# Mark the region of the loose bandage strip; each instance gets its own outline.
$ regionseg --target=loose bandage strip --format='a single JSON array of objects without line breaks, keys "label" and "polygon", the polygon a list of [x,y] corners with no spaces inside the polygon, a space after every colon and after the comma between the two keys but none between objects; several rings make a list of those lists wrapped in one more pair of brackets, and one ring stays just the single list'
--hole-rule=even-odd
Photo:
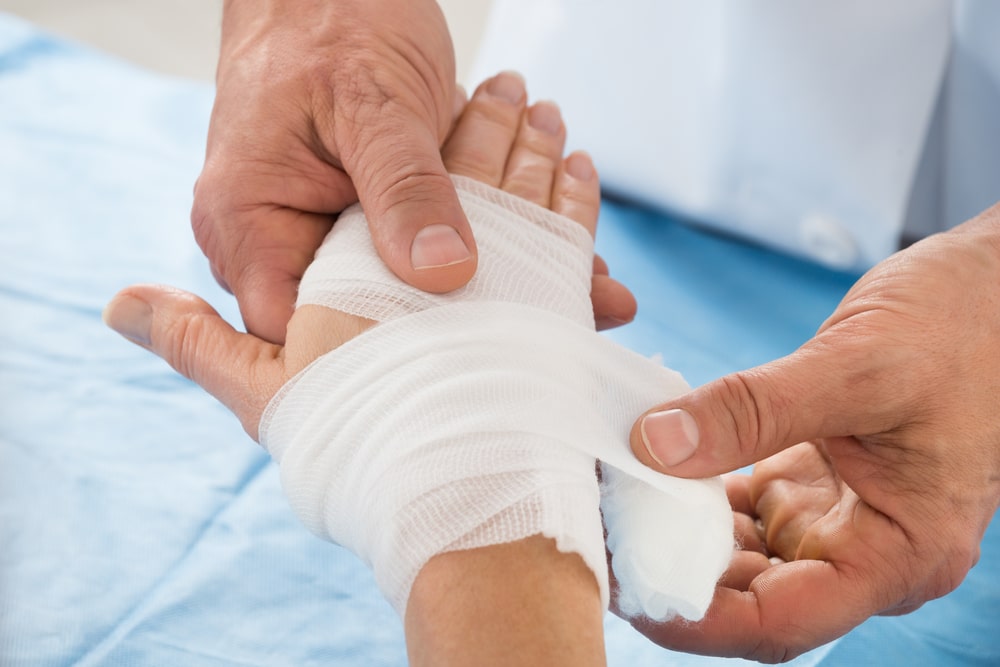
[{"label": "loose bandage strip", "polygon": [[[509,542],[539,534],[552,538],[561,551],[579,554],[597,579],[605,607],[610,597],[602,513],[622,612],[660,620],[676,615],[695,621],[703,616],[734,549],[732,516],[721,479],[684,480],[655,473],[635,460],[627,442],[631,425],[643,411],[689,388],[677,374],[596,334],[589,295],[593,252],[593,239],[579,224],[473,180],[454,177],[479,247],[478,273],[466,288],[444,295],[427,294],[406,285],[385,268],[374,249],[363,214],[357,207],[341,215],[301,282],[298,305],[315,304],[375,320],[380,323],[313,363],[273,397],[260,422],[261,442],[279,463],[283,487],[295,512],[310,530],[351,550],[372,568],[381,590],[402,616],[417,572],[436,554]],[[601,485],[595,476],[595,460],[601,461]]]}]

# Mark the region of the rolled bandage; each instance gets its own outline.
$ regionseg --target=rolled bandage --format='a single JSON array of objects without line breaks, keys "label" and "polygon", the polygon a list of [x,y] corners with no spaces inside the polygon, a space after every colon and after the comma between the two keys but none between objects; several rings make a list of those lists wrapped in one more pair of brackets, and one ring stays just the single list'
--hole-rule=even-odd
[{"label": "rolled bandage", "polygon": [[[260,424],[261,441],[280,465],[282,484],[295,512],[310,530],[353,551],[372,568],[381,590],[402,616],[417,572],[438,553],[504,543],[539,534],[553,538],[559,550],[579,554],[594,574],[606,606],[610,595],[601,511],[618,589],[618,607],[627,614],[663,619],[676,614],[693,621],[703,616],[733,551],[732,514],[720,479],[684,480],[657,474],[636,461],[627,442],[633,421],[648,408],[688,389],[681,376],[596,334],[589,295],[593,252],[591,236],[575,222],[467,178],[454,178],[479,247],[479,271],[467,287],[445,295],[426,294],[403,283],[384,267],[372,244],[363,214],[355,208],[340,217],[302,280],[298,305],[317,304],[378,321],[376,326],[314,362],[282,388],[265,411]],[[595,476],[595,459],[602,462],[600,487]]]}]

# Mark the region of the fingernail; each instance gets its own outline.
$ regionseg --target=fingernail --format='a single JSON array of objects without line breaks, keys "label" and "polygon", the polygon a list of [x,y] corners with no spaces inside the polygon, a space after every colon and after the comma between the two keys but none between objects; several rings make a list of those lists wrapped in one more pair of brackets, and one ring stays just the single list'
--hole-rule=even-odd
[{"label": "fingernail", "polygon": [[151,345],[150,332],[153,312],[151,306],[144,301],[130,296],[120,296],[113,299],[105,308],[102,314],[102,319],[107,326],[126,338],[141,345]]},{"label": "fingernail", "polygon": [[640,427],[641,439],[651,457],[662,466],[667,467],[675,466],[689,459],[695,452],[698,446],[699,430],[696,422],[688,412],[678,409],[651,413],[641,420]]},{"label": "fingernail", "polygon": [[560,111],[557,105],[551,102],[543,101],[532,106],[528,113],[528,124],[532,127],[550,135],[558,135],[562,126],[562,120]]},{"label": "fingernail", "polygon": [[460,263],[466,261],[471,258],[471,253],[456,229],[444,224],[434,224],[423,228],[416,234],[411,249],[411,265],[417,270],[437,268]]},{"label": "fingernail", "polygon": [[512,104],[518,104],[525,96],[525,83],[523,77],[518,73],[510,71],[505,71],[495,76],[489,84],[487,89],[489,93]]},{"label": "fingernail", "polygon": [[568,157],[566,161],[566,172],[572,177],[581,181],[588,181],[593,178],[596,172],[591,159],[586,153],[580,152],[575,152]]}]

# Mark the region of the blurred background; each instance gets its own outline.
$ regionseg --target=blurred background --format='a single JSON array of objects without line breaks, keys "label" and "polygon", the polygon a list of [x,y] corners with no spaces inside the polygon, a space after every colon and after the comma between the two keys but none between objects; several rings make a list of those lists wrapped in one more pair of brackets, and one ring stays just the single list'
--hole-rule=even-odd
[{"label": "blurred background", "polygon": [[[19,15],[54,32],[120,56],[146,67],[169,74],[203,80],[213,80],[217,54],[222,0],[52,0],[0,0],[0,11]],[[440,0],[440,4],[446,15],[456,47],[459,80],[463,80],[474,56],[491,0]]]}]

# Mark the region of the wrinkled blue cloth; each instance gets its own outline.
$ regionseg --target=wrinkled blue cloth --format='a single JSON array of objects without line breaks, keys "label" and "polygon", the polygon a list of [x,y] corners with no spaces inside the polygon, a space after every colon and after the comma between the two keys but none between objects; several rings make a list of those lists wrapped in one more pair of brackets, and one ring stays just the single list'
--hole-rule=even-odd
[{"label": "wrinkled blue cloth", "polygon": [[[402,665],[406,662],[401,623],[380,596],[368,571],[348,552],[312,537],[296,522],[281,494],[275,468],[224,408],[151,355],[123,340],[101,324],[100,310],[118,288],[134,282],[156,280],[206,296],[230,321],[239,322],[233,300],[216,286],[188,228],[191,188],[200,167],[212,94],[209,86],[159,76],[44,34],[20,20],[0,15],[0,664],[7,666],[104,665],[266,666],[283,665]],[[809,337],[854,279],[684,226],[673,220],[623,204],[606,204],[597,248],[640,299],[640,318],[614,336],[643,353],[660,353],[695,384],[783,355]],[[803,656],[795,664],[1000,665],[996,626],[1000,604],[1000,528],[992,527],[981,560],[958,591],[904,618],[872,620],[841,640]],[[609,615],[607,644],[610,665],[715,664],[712,659],[666,653]]]}]

